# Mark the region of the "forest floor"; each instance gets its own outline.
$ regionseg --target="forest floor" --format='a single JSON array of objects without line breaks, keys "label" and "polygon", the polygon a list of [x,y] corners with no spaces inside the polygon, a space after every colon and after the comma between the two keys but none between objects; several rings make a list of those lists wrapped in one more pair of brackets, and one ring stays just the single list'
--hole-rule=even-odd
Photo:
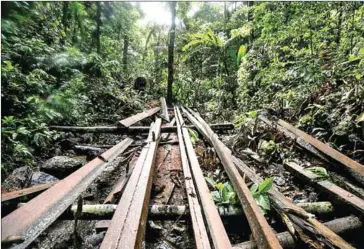
[{"label": "forest floor", "polygon": [[[333,201],[327,195],[319,192],[310,185],[303,182],[287,171],[283,165],[285,159],[289,159],[306,168],[315,167],[326,167],[324,162],[316,158],[299,148],[295,147],[292,141],[288,139],[271,127],[260,122],[254,126],[255,131],[249,135],[251,127],[247,127],[245,131],[240,130],[226,131],[219,133],[220,140],[230,148],[235,156],[243,160],[254,173],[264,179],[272,177],[274,184],[281,193],[294,203],[307,203],[327,201]],[[149,205],[188,205],[182,168],[177,133],[162,134],[162,142],[168,143],[158,146],[151,195]],[[41,155],[36,158],[40,168],[31,171],[27,170],[13,173],[2,185],[2,193],[10,192],[19,189],[29,187],[35,172],[42,171],[43,167],[51,158],[59,156],[66,156],[83,164],[95,158],[97,154],[77,150],[75,145],[99,146],[114,145],[120,142],[127,135],[89,133],[83,134],[68,132],[62,132],[59,141],[53,144],[56,154]],[[76,241],[81,240],[81,248],[98,248],[105,234],[105,230],[96,230],[98,220],[79,220],[76,234],[74,229],[75,221],[71,219],[58,219],[34,241],[31,248],[78,248]],[[146,228],[145,248],[195,248],[192,225],[190,221],[183,215],[169,219],[154,219],[149,216]],[[145,135],[140,134],[131,136],[134,140],[132,147],[110,163],[104,171],[82,194],[83,204],[102,204],[120,177],[126,176],[129,167],[136,162],[140,153]],[[204,176],[217,183],[226,184],[231,184],[229,179],[214,149],[199,135],[194,142],[194,148]],[[244,213],[231,216],[221,216],[225,228],[232,244],[236,244],[252,240],[251,231]],[[345,209],[345,205],[335,204],[335,212],[319,216],[319,221],[324,222],[353,214],[350,210]],[[285,226],[277,216],[267,208],[266,220],[276,233],[285,232]],[[349,233],[343,235],[358,248],[364,244],[363,238],[357,235],[364,231],[360,229],[357,233]],[[2,203],[3,216],[16,208],[17,204],[30,200],[25,197],[9,203]],[[236,200],[225,203],[215,203],[219,206],[225,207],[234,206],[239,208],[240,204]],[[141,125],[148,126],[153,119],[148,118],[141,121]],[[46,176],[41,183],[47,183],[55,180]],[[157,106],[159,101],[153,101],[149,104],[150,108]],[[107,123],[98,123],[96,126],[111,125]],[[214,186],[209,186],[211,192],[215,190]],[[173,111],[169,111],[170,117],[174,116]],[[167,122],[161,126],[168,126]],[[248,182],[249,188],[253,184]],[[186,121],[186,125],[192,124]]]}]

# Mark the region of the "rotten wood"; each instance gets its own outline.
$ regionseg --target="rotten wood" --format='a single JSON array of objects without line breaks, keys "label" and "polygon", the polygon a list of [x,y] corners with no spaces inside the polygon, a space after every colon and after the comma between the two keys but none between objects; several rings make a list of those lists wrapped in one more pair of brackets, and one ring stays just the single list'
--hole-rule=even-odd
[{"label": "rotten wood", "polygon": [[31,200],[26,204],[8,215],[2,219],[2,240],[12,236],[22,236],[25,240],[17,244],[12,247],[19,248],[25,248],[33,241],[49,226],[74,202],[77,198],[102,172],[108,164],[124,151],[126,150],[133,140],[129,138],[126,138],[118,144],[101,155],[101,156],[94,159],[76,171],[41,194]]},{"label": "rotten wood", "polygon": [[[325,222],[324,225],[334,232],[340,234],[342,234],[347,232],[351,232],[356,230],[362,228],[363,225],[359,218],[354,216],[349,216],[347,217],[340,218],[327,222]],[[277,234],[277,236],[280,242],[284,249],[292,249],[296,248],[296,242],[294,238],[289,232],[284,232]],[[248,241],[233,246],[234,249],[255,249],[257,248],[256,243],[255,241]]]},{"label": "rotten wood", "polygon": [[119,124],[123,127],[129,127],[138,122],[159,112],[160,108],[161,107],[156,107],[151,109],[150,109],[137,114],[127,118],[120,121],[119,120]]},{"label": "rotten wood", "polygon": [[17,199],[21,197],[27,196],[33,194],[38,194],[48,189],[57,183],[58,182],[54,182],[46,184],[41,184],[36,186],[23,189],[11,192],[1,194],[1,202],[3,202]]},{"label": "rotten wood", "polygon": [[142,243],[144,235],[148,212],[148,205],[150,197],[155,158],[160,136],[161,119],[158,118],[155,123],[152,123],[147,142],[142,151],[122,196],[115,212],[109,228],[101,245],[100,249],[123,248],[127,249],[132,248],[142,248]]},{"label": "rotten wood", "polygon": [[254,238],[257,242],[258,248],[270,248],[275,249],[282,248],[273,230],[269,225],[260,210],[249,190],[233,163],[232,158],[231,151],[219,140],[217,136],[203,119],[197,115],[194,116],[183,108],[184,113],[186,114],[188,118],[204,136],[208,140],[209,140],[214,147],[221,161],[238,196],[245,214],[250,226]]},{"label": "rotten wood", "polygon": [[[209,240],[207,231],[203,219],[202,210],[196,195],[196,190],[193,181],[189,163],[188,161],[186,149],[183,139],[182,133],[181,122],[183,121],[175,107],[175,114],[177,125],[177,130],[179,142],[180,153],[183,172],[185,181],[185,185],[190,213],[195,241],[196,248],[201,249],[205,248],[207,249],[211,247]],[[218,249],[220,247],[214,247]]]},{"label": "rotten wood", "polygon": [[163,119],[167,121],[168,122],[170,122],[169,114],[168,113],[168,109],[165,98],[163,97],[160,98],[161,106],[161,110]]},{"label": "rotten wood", "polygon": [[280,119],[278,120],[278,124],[296,135],[300,137],[308,143],[332,159],[337,163],[344,166],[345,170],[355,179],[364,186],[364,165],[362,165],[332,148],[328,145],[323,143],[317,139],[311,136],[297,128],[286,122]]},{"label": "rotten wood", "polygon": [[[320,242],[324,243],[330,246],[333,245],[339,248],[353,248],[352,246],[317,220],[313,215],[307,212],[302,208],[297,206],[282,194],[274,186],[268,191],[273,208],[282,220],[282,221],[287,227],[291,234],[294,236],[298,235],[301,240],[308,243],[315,242],[319,243]],[[243,175],[254,183],[259,184],[264,180],[255,174],[243,161],[234,156],[233,159],[234,163],[241,175]],[[313,238],[312,240],[307,239],[307,236]],[[292,232],[292,227],[294,228]]]},{"label": "rotten wood", "polygon": [[[181,129],[188,157],[193,178],[197,188],[197,193],[200,199],[203,209],[206,221],[213,244],[215,248],[231,248],[231,243],[225,229],[220,216],[216,209],[215,204],[211,196],[211,193],[208,187],[204,177],[189,135],[188,131],[185,127]],[[176,108],[177,114],[181,124],[183,120],[179,108]]]},{"label": "rotten wood", "polygon": [[321,180],[320,176],[317,175],[310,171],[304,170],[304,168],[293,162],[285,162],[284,164],[285,168],[293,174],[300,178],[313,184],[313,187],[317,188],[319,191],[324,192],[328,194],[333,197],[333,201],[343,203],[351,207],[352,211],[360,215],[364,214],[364,200],[345,190],[333,183],[327,180]]}]

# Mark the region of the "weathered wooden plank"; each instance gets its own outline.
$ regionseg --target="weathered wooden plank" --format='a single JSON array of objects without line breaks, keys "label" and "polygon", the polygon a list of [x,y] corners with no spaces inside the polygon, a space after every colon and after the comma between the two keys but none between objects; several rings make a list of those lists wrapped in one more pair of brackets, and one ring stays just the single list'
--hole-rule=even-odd
[{"label": "weathered wooden plank", "polygon": [[[146,126],[133,126],[129,127],[107,126],[84,127],[70,126],[50,126],[50,129],[67,132],[82,133],[102,133],[125,134],[148,134],[150,127]],[[220,131],[225,131],[234,129],[234,126],[230,123],[222,123],[220,124],[210,124],[210,126],[213,130]],[[169,133],[178,131],[176,126],[171,126],[167,125],[161,127],[161,133]],[[194,129],[195,127],[192,125],[188,125],[185,127]]]},{"label": "weathered wooden plank", "polygon": [[297,128],[286,122],[282,120],[278,120],[278,124],[285,128],[296,135],[300,137],[308,143],[316,148],[327,156],[334,160],[338,163],[344,166],[346,171],[350,172],[350,175],[363,185],[364,185],[364,166],[344,155],[336,150],[332,148],[328,145],[323,143],[317,139],[311,136]]},{"label": "weathered wooden plank", "polygon": [[1,202],[18,199],[18,198],[33,194],[38,193],[39,193],[48,189],[57,183],[58,182],[53,182],[51,183],[45,184],[41,184],[36,186],[23,189],[11,192],[5,193],[1,195]]},{"label": "weathered wooden plank", "polygon": [[156,107],[151,109],[150,109],[146,111],[142,112],[127,118],[120,121],[119,120],[119,124],[123,127],[129,127],[134,124],[140,121],[157,113],[160,109],[160,107]]},{"label": "weathered wooden plank", "polygon": [[338,201],[352,207],[352,210],[360,215],[364,213],[364,200],[345,190],[333,183],[326,180],[319,180],[320,178],[319,176],[311,172],[307,174],[308,171],[304,170],[304,168],[293,162],[285,162],[284,164],[285,168],[293,174],[307,181],[312,182],[313,186],[320,190],[334,197],[333,201]]},{"label": "weathered wooden plank", "polygon": [[163,97],[160,98],[161,106],[161,110],[163,119],[167,121],[168,122],[170,122],[169,114],[168,113],[168,109],[165,98]]},{"label": "weathered wooden plank", "polygon": [[18,244],[12,246],[12,248],[26,248],[33,240],[59,217],[77,198],[105,168],[109,162],[113,160],[127,148],[134,140],[127,138],[101,155],[85,165],[52,187],[33,199],[23,206],[17,209],[2,219],[2,240],[6,240],[9,236],[19,236],[25,239]]},{"label": "weathered wooden plank", "polygon": [[[328,242],[326,243],[334,245],[338,248],[352,248],[350,244],[345,241],[318,221],[311,215],[302,208],[298,206],[293,203],[282,194],[274,187],[269,190],[270,199],[273,205],[272,205],[274,209],[281,218],[283,223],[287,223],[280,214],[282,211],[294,226],[296,231],[300,231],[297,236],[301,236],[304,232],[304,236],[308,236],[312,238],[312,240],[317,241]],[[253,182],[257,184],[263,182],[263,179],[255,174],[243,161],[233,156],[234,163],[241,175],[244,175]],[[304,240],[306,238],[301,238]]]},{"label": "weathered wooden plank", "polygon": [[[207,248],[205,249],[211,248],[206,228],[204,222],[201,208],[196,195],[196,190],[193,181],[189,163],[188,160],[184,140],[183,142],[182,127],[181,129],[182,118],[175,107],[175,115],[177,124],[177,128],[179,143],[181,159],[182,167],[183,171],[186,190],[190,213],[195,241],[196,248],[200,249]],[[215,246],[216,249],[220,248]]]},{"label": "weathered wooden plank", "polygon": [[100,249],[123,248],[127,249],[132,248],[141,248],[144,235],[148,212],[148,205],[150,196],[152,181],[155,157],[160,137],[161,119],[158,118],[151,126],[150,132],[148,137],[147,142],[142,151],[120,201],[112,220],[109,228],[101,245]]},{"label": "weathered wooden plank", "polygon": [[[346,217],[340,218],[327,222],[324,223],[324,225],[334,232],[338,234],[354,231],[358,229],[362,228],[362,223],[358,217],[352,216],[348,216]],[[277,234],[277,236],[280,242],[284,249],[292,249],[296,248],[296,242],[293,236],[288,232],[284,232]],[[233,249],[256,249],[257,247],[255,241],[248,241],[246,242],[245,242],[234,245]]]},{"label": "weathered wooden plank", "polygon": [[254,238],[257,242],[258,248],[276,248],[274,249],[282,248],[273,230],[265,219],[244,181],[237,170],[232,160],[231,152],[226,147],[218,138],[218,137],[201,117],[197,115],[194,116],[184,109],[183,110],[188,118],[204,136],[205,138],[209,140],[214,147],[221,161],[238,196],[245,214],[250,226]]}]

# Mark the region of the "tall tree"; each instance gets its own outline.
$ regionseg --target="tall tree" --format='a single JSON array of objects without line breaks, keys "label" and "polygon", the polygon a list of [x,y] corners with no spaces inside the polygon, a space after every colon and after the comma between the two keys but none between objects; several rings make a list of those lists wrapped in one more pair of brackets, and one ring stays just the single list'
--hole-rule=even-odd
[{"label": "tall tree", "polygon": [[125,75],[126,77],[127,73],[127,66],[128,52],[129,42],[129,38],[127,34],[125,34],[124,38],[123,55],[122,64],[123,62],[123,72]]},{"label": "tall tree", "polygon": [[101,49],[100,39],[100,35],[101,19],[101,6],[100,2],[96,2],[97,13],[96,14],[96,28],[95,37],[96,41],[97,53],[100,53]]},{"label": "tall tree", "polygon": [[168,48],[168,76],[167,83],[168,81],[167,96],[167,102],[169,105],[172,104],[172,93],[173,77],[173,73],[174,53],[175,34],[175,30],[176,6],[176,2],[171,2],[170,4],[172,15],[172,21],[170,31],[169,43]]}]

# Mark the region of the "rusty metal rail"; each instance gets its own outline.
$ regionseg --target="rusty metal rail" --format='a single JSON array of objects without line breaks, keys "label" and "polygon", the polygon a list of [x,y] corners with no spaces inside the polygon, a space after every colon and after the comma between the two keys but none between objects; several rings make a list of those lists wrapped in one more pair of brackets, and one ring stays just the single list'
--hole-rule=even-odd
[{"label": "rusty metal rail", "polygon": [[155,123],[152,123],[149,135],[147,141],[147,145],[145,145],[139,157],[135,167],[126,187],[125,191],[121,198],[110,225],[109,228],[101,245],[100,249],[123,248],[127,249],[134,248],[141,248],[147,220],[148,206],[152,183],[152,179],[154,168],[154,163],[160,137],[161,119],[158,118]]},{"label": "rusty metal rail", "polygon": [[121,142],[84,166],[53,186],[49,189],[33,199],[23,206],[8,215],[2,219],[2,241],[7,240],[15,236],[21,238],[18,244],[13,244],[11,248],[26,248],[34,239],[57,219],[77,198],[93,181],[102,172],[109,162],[113,160],[127,148],[134,140],[127,138]]},{"label": "rusty metal rail", "polygon": [[208,140],[213,144],[222,163],[240,200],[243,209],[252,231],[253,236],[256,241],[259,248],[270,248],[275,249],[282,248],[275,234],[264,217],[245,183],[236,168],[232,160],[231,153],[226,147],[218,138],[217,136],[203,119],[197,115],[193,115],[183,108],[183,110],[187,117],[205,137]]},{"label": "rusty metal rail", "polygon": [[[231,248],[230,240],[226,233],[225,229],[218,212],[217,212],[214,201],[211,199],[211,195],[204,178],[198,162],[187,131],[186,128],[182,128],[183,118],[178,108],[175,108],[175,114],[178,130],[178,136],[181,154],[181,158],[186,187],[186,190],[194,233],[196,248],[211,248],[204,223],[200,206],[196,194],[200,197],[202,207],[203,207],[207,225],[209,229],[213,244],[215,249],[226,249]],[[197,188],[197,192],[193,180],[194,178]],[[188,162],[187,153],[189,158],[191,163]]]}]

